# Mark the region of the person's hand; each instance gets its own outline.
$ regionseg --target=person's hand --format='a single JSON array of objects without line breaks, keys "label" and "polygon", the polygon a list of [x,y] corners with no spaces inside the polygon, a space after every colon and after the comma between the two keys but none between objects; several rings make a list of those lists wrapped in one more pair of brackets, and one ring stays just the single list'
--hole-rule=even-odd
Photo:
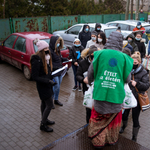
[{"label": "person's hand", "polygon": [[86,76],[83,81],[84,83],[88,84],[88,78]]},{"label": "person's hand", "polygon": [[74,65],[77,66],[78,66],[78,62],[75,62]]},{"label": "person's hand", "polygon": [[49,83],[53,86],[57,84],[57,82],[52,81],[54,80],[49,80]]},{"label": "person's hand", "polygon": [[137,83],[138,82],[136,82],[132,80],[131,79],[132,86],[135,87]]}]

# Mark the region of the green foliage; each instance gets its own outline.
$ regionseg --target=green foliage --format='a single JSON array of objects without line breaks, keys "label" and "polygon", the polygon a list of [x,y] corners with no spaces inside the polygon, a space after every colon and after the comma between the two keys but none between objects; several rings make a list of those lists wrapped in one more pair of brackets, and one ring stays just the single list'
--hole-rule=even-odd
[{"label": "green foliage", "polygon": [[[68,15],[78,15],[78,14],[82,15],[101,14],[108,14],[123,13],[125,10],[123,0],[98,0],[95,4],[95,0],[5,0],[6,1],[5,8],[5,18],[8,18],[13,17],[11,18],[18,17],[29,17],[42,16],[46,16],[51,15],[49,16]],[[1,0],[0,1],[0,18],[3,18],[3,4],[4,0]]]}]

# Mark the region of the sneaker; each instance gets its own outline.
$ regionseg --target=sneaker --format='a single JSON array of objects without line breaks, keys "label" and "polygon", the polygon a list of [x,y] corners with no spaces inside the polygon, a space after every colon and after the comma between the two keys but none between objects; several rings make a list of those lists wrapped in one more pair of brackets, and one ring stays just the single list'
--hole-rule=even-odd
[{"label": "sneaker", "polygon": [[74,91],[78,89],[78,86],[74,86],[72,90]]},{"label": "sneaker", "polygon": [[80,85],[78,91],[82,91],[82,89]]}]

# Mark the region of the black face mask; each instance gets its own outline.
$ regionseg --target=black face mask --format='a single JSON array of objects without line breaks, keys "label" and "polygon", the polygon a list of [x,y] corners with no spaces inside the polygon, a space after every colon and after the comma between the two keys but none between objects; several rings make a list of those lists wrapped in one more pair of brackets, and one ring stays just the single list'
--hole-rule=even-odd
[{"label": "black face mask", "polygon": [[45,51],[46,56],[48,53],[49,55],[49,50]]},{"label": "black face mask", "polygon": [[138,63],[137,65],[133,65],[133,69],[136,69],[138,67]]},{"label": "black face mask", "polygon": [[90,55],[91,60],[93,60],[94,56],[92,55]]}]

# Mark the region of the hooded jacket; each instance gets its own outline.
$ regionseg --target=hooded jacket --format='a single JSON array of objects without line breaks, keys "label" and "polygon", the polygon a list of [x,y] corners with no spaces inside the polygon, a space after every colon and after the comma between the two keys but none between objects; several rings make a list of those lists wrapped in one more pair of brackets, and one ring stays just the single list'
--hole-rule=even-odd
[{"label": "hooded jacket", "polygon": [[100,23],[96,23],[95,26],[95,30],[97,33],[104,32],[101,30],[97,30],[97,27],[101,27]]},{"label": "hooded jacket", "polygon": [[[85,33],[85,28],[90,25],[84,25],[82,30],[79,34],[79,38],[81,42],[81,44],[85,49],[87,42],[88,41],[91,39],[91,32],[90,31],[86,32]],[[89,28],[90,30],[90,27]]]},{"label": "hooded jacket", "polygon": [[133,47],[127,42],[129,41],[123,41],[123,48],[128,48],[131,52],[132,54],[133,52]]},{"label": "hooded jacket", "polygon": [[136,51],[138,51],[138,47],[136,43],[135,42],[135,37],[133,33],[132,33],[128,35],[126,39],[127,41],[128,37],[132,38],[132,41],[128,43],[132,46],[133,50],[132,52],[131,50],[131,54],[132,54]]},{"label": "hooded jacket", "polygon": [[[53,71],[54,71],[62,67],[62,63],[63,61],[67,61],[69,59],[65,58],[64,58],[61,56],[60,49],[64,48],[63,47],[63,43],[64,45],[63,40],[61,37],[57,36],[52,36],[50,40],[49,47],[49,48],[51,52],[52,57]],[[60,41],[60,45],[58,49],[57,47],[57,44],[59,40]]]}]

